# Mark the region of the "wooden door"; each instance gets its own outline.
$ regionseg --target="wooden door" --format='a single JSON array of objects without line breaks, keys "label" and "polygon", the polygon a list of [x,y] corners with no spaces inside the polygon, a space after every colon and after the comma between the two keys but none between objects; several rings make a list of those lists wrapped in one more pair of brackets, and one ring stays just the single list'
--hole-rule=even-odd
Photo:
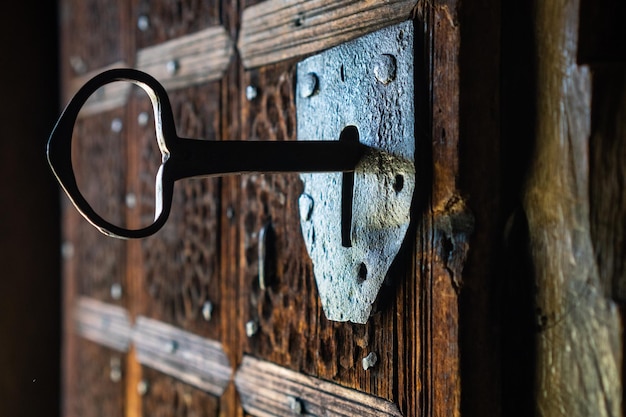
[{"label": "wooden door", "polygon": [[[111,67],[135,67],[154,74],[168,89],[179,135],[210,140],[295,140],[295,65],[301,58],[394,23],[411,20],[415,28],[416,141],[417,183],[408,237],[367,325],[331,322],[325,318],[300,230],[297,200],[303,189],[298,175],[247,175],[179,182],[171,217],[161,233],[141,241],[119,241],[100,235],[65,202],[63,221],[64,288],[63,411],[67,416],[318,415],[488,416],[503,415],[619,415],[621,408],[622,326],[619,321],[619,271],[604,267],[620,250],[619,233],[603,227],[602,213],[607,212],[620,225],[622,211],[598,203],[606,197],[622,208],[618,189],[600,187],[609,176],[619,175],[617,157],[602,165],[603,155],[618,155],[603,138],[621,134],[610,127],[622,107],[612,102],[609,85],[623,86],[618,69],[598,71],[577,48],[594,43],[593,30],[579,29],[578,20],[586,2],[538,2],[534,6],[494,0],[461,1],[443,0],[359,2],[347,1],[289,1],[61,0],[61,62],[64,102],[92,74]],[[156,155],[148,99],[130,88],[111,88],[98,95],[78,122],[77,175],[86,178],[85,194],[106,216],[132,227],[149,222]],[[272,252],[265,286],[259,285],[259,244]],[[608,117],[590,124],[591,94]],[[374,366],[363,366],[363,358],[377,356]],[[596,189],[590,198],[586,184],[593,179]],[[594,149],[590,177],[588,148]],[[618,289],[611,294],[604,281]],[[577,260],[588,269],[573,268]]]},{"label": "wooden door", "polygon": [[[65,298],[64,375],[64,414],[77,416],[240,415],[287,415],[305,413],[316,415],[459,415],[460,409],[459,297],[474,218],[459,188],[459,17],[455,2],[391,2],[177,1],[65,0],[61,1],[62,65],[64,101],[91,75],[106,68],[129,66],[149,71],[168,88],[179,135],[210,140],[295,140],[295,65],[299,59],[345,41],[398,22],[413,20],[416,29],[418,188],[410,233],[375,312],[366,325],[332,322],[325,318],[300,230],[297,200],[303,186],[297,175],[249,175],[186,181],[178,185],[171,217],[161,233],[141,241],[119,241],[101,235],[67,206],[64,211]],[[85,178],[85,195],[105,216],[133,227],[149,221],[154,164],[158,154],[153,143],[149,100],[133,90],[113,87],[98,95],[77,125],[77,176]],[[264,289],[258,283],[258,248],[262,234],[275,257]],[[496,377],[489,376],[489,362],[469,379],[468,392],[493,393]],[[489,329],[478,328],[472,340],[482,349],[470,353],[477,358],[490,358]],[[471,322],[480,322],[487,312],[466,307]],[[476,402],[478,410],[494,410],[498,401]],[[485,291],[478,290],[476,304],[485,305]],[[363,366],[363,359],[377,357],[371,367]],[[474,152],[491,152],[486,145]]]}]

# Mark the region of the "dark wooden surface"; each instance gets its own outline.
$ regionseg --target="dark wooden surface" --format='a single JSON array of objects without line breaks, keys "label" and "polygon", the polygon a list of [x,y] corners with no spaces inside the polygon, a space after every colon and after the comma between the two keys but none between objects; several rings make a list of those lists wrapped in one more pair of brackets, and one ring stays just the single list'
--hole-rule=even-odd
[{"label": "dark wooden surface", "polygon": [[[416,32],[416,155],[418,180],[409,235],[367,325],[328,322],[324,316],[300,231],[297,201],[303,187],[297,175],[248,175],[183,181],[177,185],[171,217],[162,232],[142,241],[116,241],[98,234],[68,206],[64,212],[64,239],[74,251],[65,263],[65,312],[82,299],[123,307],[133,327],[140,316],[180,329],[171,335],[193,335],[221,345],[235,375],[245,358],[254,358],[260,369],[284,369],[287,374],[331,382],[349,392],[395,404],[404,416],[568,415],[621,415],[622,326],[616,300],[623,300],[623,266],[622,129],[617,117],[623,113],[622,69],[589,69],[577,53],[579,2],[529,5],[480,0],[469,6],[455,0],[396,1],[384,6],[391,22],[413,18]],[[137,66],[137,52],[218,25],[239,45],[221,78],[169,89],[178,135],[209,140],[295,140],[295,66],[297,57],[334,44],[311,28],[313,15],[344,34],[372,30],[385,22],[366,18],[380,4],[344,6],[368,9],[354,15],[322,6],[329,2],[294,2],[291,9],[275,11],[281,22],[249,19],[277,2],[270,1],[179,2],[174,0],[118,2],[63,0],[61,65],[66,98],[73,84],[87,72],[121,62]],[[88,398],[113,398],[126,416],[167,415],[168,403],[176,415],[245,415],[233,380],[219,397],[192,387],[198,374],[182,358],[177,372],[138,359],[139,339],[125,353],[100,347],[73,335],[73,322],[66,320],[64,363],[65,415],[99,415]],[[131,91],[121,107],[85,116],[77,128],[87,138],[77,149],[89,196],[98,202],[103,212],[134,227],[150,222],[153,208],[154,174],[160,158],[149,126],[138,121],[151,108],[144,94]],[[260,284],[258,250],[261,228],[273,230],[266,286]],[[303,51],[254,44],[254,36],[270,37],[277,32],[289,39],[315,46]],[[115,355],[122,355],[123,378],[115,383],[100,372]],[[364,370],[361,360],[371,352],[379,356],[375,367]],[[213,305],[210,321],[201,314],[206,301]],[[122,298],[112,297],[111,285],[121,284]],[[110,25],[94,20],[94,12],[111,20]],[[253,335],[245,331],[249,321],[259,327]],[[150,24],[141,30],[136,22],[144,16]],[[111,129],[115,120],[122,122],[119,133]],[[285,393],[272,391],[274,401]]]}]

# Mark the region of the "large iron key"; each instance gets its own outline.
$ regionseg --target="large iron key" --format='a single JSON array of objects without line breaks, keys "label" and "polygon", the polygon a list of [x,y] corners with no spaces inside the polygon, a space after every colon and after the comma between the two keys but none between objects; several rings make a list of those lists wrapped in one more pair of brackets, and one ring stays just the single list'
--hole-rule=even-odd
[{"label": "large iron key", "polygon": [[[120,238],[142,238],[156,233],[165,223],[170,212],[175,181],[185,178],[203,176],[217,176],[240,173],[259,172],[352,172],[370,149],[348,135],[337,140],[285,141],[211,141],[182,138],[177,136],[171,107],[165,88],[149,74],[133,69],[112,69],[97,75],[85,84],[74,96],[61,115],[50,136],[47,147],[48,162],[62,187],[79,212],[93,225],[104,234]],[[102,86],[115,81],[131,82],[141,87],[150,97],[154,112],[157,143],[163,160],[156,175],[156,186],[154,223],[139,229],[129,229],[112,224],[99,215],[86,200],[79,190],[72,165],[71,148],[74,126],[80,110],[91,95]],[[348,215],[350,211],[350,187],[347,181],[347,185],[344,195],[346,205],[342,211]],[[349,234],[349,229],[341,232],[344,238]]]}]

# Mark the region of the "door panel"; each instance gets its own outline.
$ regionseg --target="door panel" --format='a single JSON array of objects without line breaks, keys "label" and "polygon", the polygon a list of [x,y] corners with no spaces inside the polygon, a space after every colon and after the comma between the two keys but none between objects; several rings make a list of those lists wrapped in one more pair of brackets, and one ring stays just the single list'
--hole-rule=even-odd
[{"label": "door panel", "polygon": [[[300,231],[300,217],[298,211],[298,198],[302,193],[302,184],[297,174],[274,174],[270,175],[247,175],[241,177],[240,229],[243,234],[240,261],[242,268],[239,286],[245,302],[241,310],[247,313],[247,320],[255,320],[259,325],[259,332],[248,339],[245,351],[263,359],[365,391],[381,397],[391,399],[395,365],[390,349],[394,344],[392,317],[395,310],[387,305],[385,311],[374,315],[366,326],[331,322],[325,318],[317,291],[312,269]],[[240,89],[250,86],[258,90],[258,96],[242,106],[251,114],[243,128],[248,130],[250,139],[269,140],[295,140],[295,88],[294,84],[295,60],[247,72]],[[275,259],[268,259],[268,263],[275,264],[275,271],[268,274],[266,290],[262,290],[258,282],[259,268],[258,250],[260,230],[270,224],[274,235],[265,243],[269,253],[273,252]],[[372,351],[380,355],[380,361],[375,370],[364,371],[360,361]],[[391,353],[388,358],[382,357],[385,351]]]},{"label": "door panel", "polygon": [[119,352],[101,346],[78,336],[73,336],[72,344],[75,348],[72,355],[73,362],[65,365],[65,374],[72,382],[64,394],[64,409],[66,415],[71,415],[88,417],[107,416],[124,416],[125,386],[126,380],[123,370],[127,356]]},{"label": "door panel", "polygon": [[182,417],[186,416],[203,417],[210,417],[219,415],[219,401],[216,397],[208,395],[204,392],[147,367],[143,367],[142,370],[143,381],[140,386],[139,395],[142,395],[142,401],[143,415],[147,416],[162,417]]},{"label": "door panel", "polygon": [[[357,402],[396,415],[458,415],[460,407],[458,292],[473,222],[456,187],[458,140],[458,64],[455,53],[444,55],[445,48],[458,43],[458,30],[450,10],[425,8],[416,20],[418,68],[418,168],[419,188],[433,193],[432,203],[424,192],[415,199],[412,228],[383,288],[373,314],[366,325],[331,322],[325,318],[300,230],[298,200],[303,188],[298,175],[261,174],[181,181],[177,184],[171,215],[166,226],[156,235],[140,241],[119,241],[100,235],[68,207],[64,213],[65,246],[74,248],[65,265],[65,414],[81,416],[91,413],[73,405],[73,394],[89,405],[92,399],[111,397],[109,383],[93,384],[95,392],[76,390],[86,377],[96,378],[90,367],[106,362],[111,353],[88,344],[129,333],[128,347],[118,348],[125,359],[113,406],[124,411],[105,415],[239,415],[259,409],[243,407],[242,398],[277,402],[273,410],[290,413],[301,407],[321,413],[357,411]],[[300,57],[387,25],[416,17],[412,2],[395,2],[389,7],[342,2],[294,2],[294,9],[276,11],[277,2],[134,1],[129,4],[62,0],[64,97],[69,97],[86,72],[111,66],[142,65],[139,53],[212,27],[223,26],[234,46],[244,23],[245,8],[264,4],[294,23],[296,38],[310,46],[306,49],[293,48],[281,59],[269,55],[250,65],[233,50],[227,69],[217,77],[167,85],[179,136],[210,140],[296,140],[295,66]],[[99,108],[79,121],[78,134],[90,138],[77,148],[82,161],[77,175],[94,175],[103,184],[92,187],[87,195],[132,227],[150,222],[153,212],[154,177],[160,156],[154,142],[150,104],[144,94],[132,89],[120,95],[113,109]],[[92,306],[91,314],[113,317],[109,305],[121,307],[129,320],[121,329],[87,316],[70,319],[77,305]],[[232,377],[224,392],[208,389],[204,379],[225,354]],[[259,372],[272,372],[272,388],[253,395],[237,391],[257,380]],[[281,376],[304,382],[285,390],[278,389]],[[337,36],[320,37],[314,22],[331,27]],[[259,283],[259,252],[264,252],[264,283]],[[377,361],[366,370],[362,360],[375,353]],[[164,331],[149,333],[144,326],[148,321]],[[266,38],[272,34],[271,24],[258,28]],[[84,358],[84,369],[71,366],[76,357]],[[215,356],[201,354],[207,346],[215,346]],[[172,76],[186,68],[182,66],[167,67]],[[85,323],[96,326],[96,336],[86,331]],[[112,199],[103,192],[113,187],[117,190]],[[437,39],[438,54],[426,39]],[[428,83],[436,71],[438,88]],[[439,140],[430,143],[431,126]],[[110,131],[114,119],[123,126]],[[101,155],[113,147],[119,154]],[[288,37],[290,25],[280,33]],[[431,107],[436,97],[440,107]]]}]

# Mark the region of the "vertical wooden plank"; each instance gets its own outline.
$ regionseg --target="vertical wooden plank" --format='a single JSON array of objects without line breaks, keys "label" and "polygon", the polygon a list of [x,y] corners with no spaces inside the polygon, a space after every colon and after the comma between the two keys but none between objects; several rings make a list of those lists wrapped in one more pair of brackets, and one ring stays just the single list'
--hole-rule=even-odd
[{"label": "vertical wooden plank", "polygon": [[203,1],[189,1],[167,0],[152,1],[148,0],[136,0],[136,4],[133,10],[133,20],[137,29],[136,49],[158,44],[168,40],[193,33],[211,26],[220,25],[221,2],[217,0]]},{"label": "vertical wooden plank", "polygon": [[214,417],[218,415],[219,411],[219,401],[218,399],[188,385],[173,379],[149,368],[144,367],[142,373],[144,377],[139,388],[139,392],[142,396],[144,415],[152,417],[185,417],[189,416],[206,417]]},{"label": "vertical wooden plank", "polygon": [[622,330],[617,306],[604,295],[593,250],[590,228],[589,177],[589,149],[591,90],[591,76],[588,68],[576,64],[578,32],[579,1],[538,2],[534,11],[535,51],[537,62],[537,101],[536,148],[523,198],[524,207],[528,221],[536,287],[536,310],[539,332],[537,340],[536,407],[539,415],[598,416],[617,416],[622,414]]},{"label": "vertical wooden plank", "polygon": [[126,381],[125,368],[126,355],[100,346],[92,342],[83,339],[71,334],[75,348],[73,360],[74,366],[70,368],[68,377],[71,382],[64,394],[64,415],[75,417],[120,416],[125,415],[124,404],[124,393]]},{"label": "vertical wooden plank", "polygon": [[[125,268],[124,243],[103,240],[78,214],[63,196],[64,247],[63,310],[64,317],[62,375],[63,374],[62,415],[79,416],[99,415],[101,411],[120,416],[123,412],[126,358],[81,340],[74,333],[72,313],[76,294],[90,295],[104,301],[122,305],[127,294],[123,288]],[[62,106],[70,99],[72,79],[88,72],[121,60],[122,56],[121,10],[117,2],[93,0],[85,1],[62,0],[59,5],[61,38],[60,55]],[[113,120],[119,127],[124,125],[123,112],[114,110],[101,116],[80,120],[75,131],[80,136],[75,151],[80,161],[76,168],[77,176],[90,176],[91,184],[84,184],[84,190],[92,202],[108,216],[123,221],[124,168],[125,152],[123,142],[124,130],[117,132],[112,128]],[[111,361],[118,367],[122,379],[117,382],[111,381]],[[112,172],[109,176],[97,177],[96,172]],[[114,285],[121,289],[121,298],[112,290]],[[95,406],[99,400],[106,404],[104,409]],[[105,189],[109,194],[100,193]]]},{"label": "vertical wooden plank", "polygon": [[[460,43],[459,2],[453,1],[419,2],[416,11],[422,24],[423,65],[418,71],[418,118],[421,122],[418,128],[418,155],[421,159],[422,172],[417,175],[425,180],[422,189],[430,190],[430,196],[417,196],[416,209],[419,217],[415,253],[415,280],[402,289],[406,292],[403,309],[410,325],[398,324],[407,331],[401,343],[404,347],[402,369],[407,369],[400,391],[402,413],[408,415],[460,416],[461,398],[459,331],[459,296],[463,283],[463,270],[474,220],[459,189],[459,95],[460,83],[459,60]],[[415,396],[409,391],[411,386],[418,386],[419,394]],[[411,338],[418,339],[419,346],[411,346]],[[418,364],[417,373],[406,366]]]},{"label": "vertical wooden plank", "polygon": [[[221,340],[232,367],[235,371],[241,362],[243,354],[241,344],[245,336],[245,319],[242,312],[242,290],[239,279],[239,250],[240,238],[239,219],[241,215],[239,203],[241,194],[240,178],[232,176],[221,179],[219,194],[221,199],[220,215],[220,237],[219,258],[220,280],[219,286],[220,300],[220,325],[223,330]],[[247,139],[243,136],[241,127],[245,112],[243,104],[243,94],[240,86],[242,71],[239,54],[235,55],[221,82],[220,99],[220,140]],[[237,39],[240,22],[240,14],[244,1],[240,0],[223,0],[221,4],[221,22],[233,40]],[[243,416],[244,412],[234,382],[231,382],[220,399],[220,416]]]}]

